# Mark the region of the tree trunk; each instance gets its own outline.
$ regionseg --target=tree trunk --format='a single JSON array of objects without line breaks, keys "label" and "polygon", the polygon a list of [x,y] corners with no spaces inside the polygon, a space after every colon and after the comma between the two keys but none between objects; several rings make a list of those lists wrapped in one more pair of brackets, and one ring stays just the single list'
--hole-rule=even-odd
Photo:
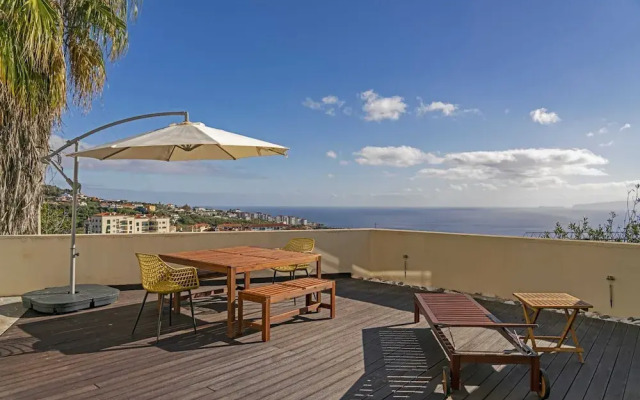
[{"label": "tree trunk", "polygon": [[41,159],[48,154],[49,147],[48,142],[54,118],[44,110],[34,113],[24,112],[18,107],[14,106],[8,98],[0,93],[0,235],[37,234],[39,210],[41,204],[44,176],[46,168]]}]

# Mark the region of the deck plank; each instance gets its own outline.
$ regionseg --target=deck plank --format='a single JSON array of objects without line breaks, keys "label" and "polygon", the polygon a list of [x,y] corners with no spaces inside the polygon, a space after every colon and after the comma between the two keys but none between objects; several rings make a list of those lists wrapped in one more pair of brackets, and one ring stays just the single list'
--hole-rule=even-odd
[{"label": "deck plank", "polygon": [[639,333],[635,346],[633,353],[632,361],[629,369],[624,392],[623,400],[640,400],[640,333]]},{"label": "deck plank", "polygon": [[629,325],[621,346],[613,371],[611,373],[605,394],[603,398],[605,400],[618,400],[623,398],[628,378],[636,344],[640,330],[639,326]]},{"label": "deck plank", "polygon": [[[337,286],[337,318],[327,319],[327,311],[302,316],[272,327],[272,341],[262,344],[259,331],[251,330],[233,340],[226,338],[226,304],[224,296],[196,301],[198,334],[192,332],[187,307],[170,328],[165,314],[160,345],[155,345],[156,302],[151,300],[144,311],[135,336],[129,335],[144,292],[138,290],[122,291],[119,301],[109,306],[65,315],[45,316],[29,311],[0,337],[0,399],[117,399],[121,398],[158,399],[357,399],[365,397],[372,399],[441,399],[441,369],[448,362],[424,322],[413,324],[413,288],[353,279],[339,279]],[[551,399],[640,399],[640,327],[580,316],[575,326],[586,356],[586,365],[580,365],[574,355],[564,353],[544,355],[542,360],[552,378]],[[462,368],[463,390],[454,393],[453,399],[512,399],[534,398],[528,391],[528,367],[469,365]],[[522,312],[518,306],[480,300],[482,305],[503,321],[522,322]],[[540,333],[555,333],[565,320],[560,314],[545,312],[540,318]],[[495,336],[477,333],[469,348],[500,346]],[[246,314],[252,318],[259,316],[258,306],[247,305]],[[274,305],[277,312],[293,308],[292,301]]]}]

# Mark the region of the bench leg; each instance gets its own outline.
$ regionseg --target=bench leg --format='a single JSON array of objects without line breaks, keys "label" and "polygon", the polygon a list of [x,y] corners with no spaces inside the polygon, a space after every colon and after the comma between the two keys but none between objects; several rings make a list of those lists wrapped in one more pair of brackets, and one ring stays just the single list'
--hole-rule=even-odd
[{"label": "bench leg", "polygon": [[420,321],[420,314],[417,302],[415,300],[414,303],[414,323],[419,323]]},{"label": "bench leg", "polygon": [[241,293],[238,297],[238,313],[237,330],[237,334],[241,336],[243,329],[243,320],[244,322],[243,313],[243,298]]},{"label": "bench leg", "polygon": [[313,301],[312,294],[307,294],[305,298],[305,306],[307,306],[311,305],[312,301]]},{"label": "bench leg", "polygon": [[262,305],[262,342],[266,342],[270,340],[270,299],[266,299],[266,301]]},{"label": "bench leg", "polygon": [[332,282],[331,295],[331,302],[330,315],[331,319],[334,319],[336,314],[336,298],[335,294],[336,290],[336,285],[335,281]]},{"label": "bench leg", "polygon": [[453,390],[460,390],[460,381],[461,365],[460,360],[458,356],[452,356],[450,364],[451,370],[451,385]]}]

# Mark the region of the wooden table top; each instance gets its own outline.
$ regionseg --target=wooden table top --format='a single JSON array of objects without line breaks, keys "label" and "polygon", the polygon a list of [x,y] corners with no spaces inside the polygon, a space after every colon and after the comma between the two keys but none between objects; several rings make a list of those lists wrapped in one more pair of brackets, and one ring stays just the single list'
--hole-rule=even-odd
[{"label": "wooden table top", "polygon": [[160,254],[159,257],[166,262],[182,265],[188,265],[201,269],[219,272],[226,272],[229,268],[234,269],[239,272],[259,270],[282,266],[297,264],[305,264],[318,261],[321,255],[314,253],[304,253],[275,249],[264,248],[249,246],[239,246],[235,247],[205,250],[188,251],[164,254]]},{"label": "wooden table top", "polygon": [[592,305],[567,293],[512,293],[515,297],[526,305],[533,308],[544,308],[567,309],[585,309],[592,308]]}]

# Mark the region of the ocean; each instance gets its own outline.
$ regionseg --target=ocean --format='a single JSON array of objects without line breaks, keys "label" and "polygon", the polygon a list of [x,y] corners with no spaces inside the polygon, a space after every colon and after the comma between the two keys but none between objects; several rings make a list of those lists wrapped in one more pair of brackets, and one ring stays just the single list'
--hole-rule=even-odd
[{"label": "ocean", "polygon": [[[610,211],[563,208],[372,208],[310,207],[268,207],[243,207],[245,211],[264,212],[274,215],[293,215],[336,228],[381,228],[428,231],[516,236],[524,236],[528,232],[536,232],[553,231],[557,221],[564,226],[571,222],[580,222],[583,217],[588,217],[592,226],[606,223]],[[623,210],[615,210],[618,215],[614,223],[614,228],[623,223]]]}]

